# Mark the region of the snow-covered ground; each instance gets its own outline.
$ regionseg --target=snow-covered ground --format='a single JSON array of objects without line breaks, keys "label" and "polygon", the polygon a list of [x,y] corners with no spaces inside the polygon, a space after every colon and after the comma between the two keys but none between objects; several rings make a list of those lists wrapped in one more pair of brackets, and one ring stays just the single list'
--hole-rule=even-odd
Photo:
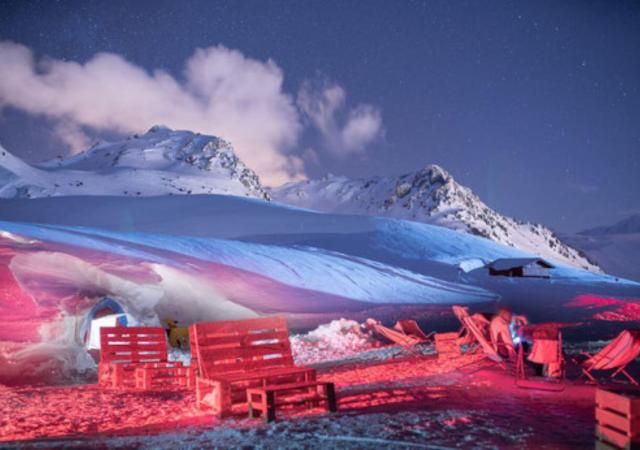
[{"label": "snow-covered ground", "polygon": [[[3,448],[18,448],[27,444],[30,448],[84,448],[89,447],[116,448],[229,448],[248,447],[269,449],[282,448],[406,448],[451,449],[459,448],[492,449],[496,448],[555,449],[585,448],[593,444],[594,387],[570,382],[561,393],[516,389],[511,373],[476,354],[445,358],[388,352],[386,358],[376,359],[338,360],[320,370],[319,379],[333,381],[337,389],[339,413],[328,414],[321,410],[280,412],[278,422],[267,424],[258,419],[248,419],[240,409],[234,417],[222,420],[196,408],[193,391],[151,392],[106,390],[95,385],[8,388],[0,386],[0,438]],[[326,338],[344,331],[334,326],[332,333],[325,329],[321,332]]]},{"label": "snow-covered ground", "polygon": [[[514,279],[488,276],[486,269],[460,270],[470,261],[486,262],[502,257],[527,255],[520,251],[489,240],[427,224],[385,218],[323,214],[240,197],[202,196],[128,197],[64,197],[0,200],[0,267],[3,286],[0,290],[0,308],[8,324],[0,332],[0,361],[5,379],[19,379],[27,366],[33,376],[54,373],[63,378],[88,366],[81,337],[74,330],[82,329],[88,310],[105,296],[116,299],[138,322],[154,326],[171,317],[186,325],[195,321],[243,318],[266,314],[286,314],[294,328],[312,327],[339,317],[361,321],[369,317],[390,321],[409,317],[422,320],[429,330],[456,326],[449,309],[452,304],[476,305],[477,309],[494,309],[498,303],[506,304],[536,320],[584,321],[597,317],[617,320],[639,320],[627,314],[640,296],[640,284],[566,266],[551,269],[551,279]],[[616,299],[586,309],[571,301],[583,295]]]}]

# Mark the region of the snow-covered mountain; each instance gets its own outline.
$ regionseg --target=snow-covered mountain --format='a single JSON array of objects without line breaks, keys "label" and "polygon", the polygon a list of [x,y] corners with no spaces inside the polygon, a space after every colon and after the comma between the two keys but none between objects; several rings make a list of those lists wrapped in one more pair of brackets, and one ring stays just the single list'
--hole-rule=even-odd
[{"label": "snow-covered mountain", "polygon": [[32,198],[56,196],[80,195],[151,196],[173,194],[226,194],[255,197],[268,200],[269,196],[263,188],[257,175],[236,156],[231,145],[218,137],[203,135],[187,131],[174,131],[162,126],[154,126],[144,135],[131,137],[124,141],[112,143],[99,143],[84,152],[73,157],[58,159],[34,166],[27,164],[0,146],[0,198]]},{"label": "snow-covered mountain", "polygon": [[561,241],[551,230],[540,224],[524,223],[498,213],[487,206],[469,189],[456,182],[450,174],[437,165],[430,165],[421,170],[395,177],[375,177],[368,179],[349,179],[344,177],[328,176],[321,179],[290,183],[270,191],[273,199],[282,203],[332,213],[384,216],[434,224],[484,237],[500,243],[562,263],[598,272],[600,268],[588,259],[584,254]]},{"label": "snow-covered mountain", "polygon": [[634,214],[610,226],[597,227],[583,231],[577,234],[587,236],[594,236],[620,234],[635,234],[640,233],[640,214]]},{"label": "snow-covered mountain", "polygon": [[105,196],[142,196],[205,194],[223,194],[253,197],[269,201],[271,195],[281,203],[333,213],[384,216],[434,224],[484,237],[500,243],[562,263],[597,271],[598,267],[578,251],[562,242],[550,229],[538,224],[522,223],[498,213],[487,206],[469,189],[459,184],[440,166],[428,166],[422,170],[397,177],[375,178],[358,180],[329,176],[319,180],[290,183],[270,191],[262,186],[259,177],[236,156],[230,144],[219,138],[186,131],[176,131],[160,126],[154,126],[145,134],[114,143],[101,143],[74,157],[57,159],[35,166],[29,165],[0,147],[0,198],[31,198],[78,195]]},{"label": "snow-covered mountain", "polygon": [[572,236],[562,237],[568,243],[584,252],[604,270],[609,274],[640,281],[640,213],[628,217],[610,226],[597,227],[580,232]]}]

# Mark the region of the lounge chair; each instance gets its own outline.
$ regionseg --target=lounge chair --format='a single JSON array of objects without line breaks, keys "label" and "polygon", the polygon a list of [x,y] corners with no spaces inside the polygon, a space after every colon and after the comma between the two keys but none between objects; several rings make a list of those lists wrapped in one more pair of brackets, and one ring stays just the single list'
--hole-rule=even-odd
[{"label": "lounge chair", "polygon": [[579,364],[582,371],[582,376],[586,376],[590,381],[598,382],[591,372],[598,371],[614,371],[610,376],[611,380],[619,374],[623,374],[633,385],[639,385],[638,381],[627,372],[626,367],[640,355],[640,329],[624,330],[614,339],[601,350],[597,353],[593,355],[586,353],[581,353],[588,358]]},{"label": "lounge chair", "polygon": [[375,333],[393,343],[406,348],[410,348],[425,341],[424,340],[416,336],[405,334],[404,332],[384,326],[379,322],[369,318],[366,322],[367,327]]},{"label": "lounge chair", "polygon": [[421,329],[415,320],[400,320],[394,325],[394,329],[401,332],[406,335],[415,337],[425,342],[432,340],[434,336],[434,332],[427,334]]},{"label": "lounge chair", "polygon": [[468,314],[467,307],[463,307],[455,305],[452,308],[455,315],[461,323],[464,329],[468,332],[470,336],[473,336],[473,340],[478,343],[488,358],[496,362],[503,362],[502,358],[486,338],[472,317]]}]

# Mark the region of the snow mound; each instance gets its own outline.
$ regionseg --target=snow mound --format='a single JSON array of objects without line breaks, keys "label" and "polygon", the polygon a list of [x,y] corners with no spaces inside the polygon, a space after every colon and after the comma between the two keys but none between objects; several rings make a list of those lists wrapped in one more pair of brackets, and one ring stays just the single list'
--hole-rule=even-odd
[{"label": "snow mound", "polygon": [[358,322],[342,318],[322,325],[306,334],[291,336],[291,341],[294,358],[297,364],[311,364],[333,360],[345,359],[359,353],[371,350],[376,346],[376,341],[361,330],[361,326]]}]

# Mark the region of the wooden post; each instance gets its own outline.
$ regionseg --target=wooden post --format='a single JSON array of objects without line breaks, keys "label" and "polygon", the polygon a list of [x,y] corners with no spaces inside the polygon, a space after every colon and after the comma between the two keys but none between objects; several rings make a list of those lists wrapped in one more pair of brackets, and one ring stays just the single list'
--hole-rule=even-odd
[{"label": "wooden post", "polygon": [[336,412],[337,410],[337,404],[334,383],[330,382],[325,384],[326,390],[328,409],[331,412]]},{"label": "wooden post", "polygon": [[263,412],[263,416],[266,422],[270,422],[275,421],[276,417],[275,392],[271,391],[266,391],[265,401],[264,403],[265,409]]}]

